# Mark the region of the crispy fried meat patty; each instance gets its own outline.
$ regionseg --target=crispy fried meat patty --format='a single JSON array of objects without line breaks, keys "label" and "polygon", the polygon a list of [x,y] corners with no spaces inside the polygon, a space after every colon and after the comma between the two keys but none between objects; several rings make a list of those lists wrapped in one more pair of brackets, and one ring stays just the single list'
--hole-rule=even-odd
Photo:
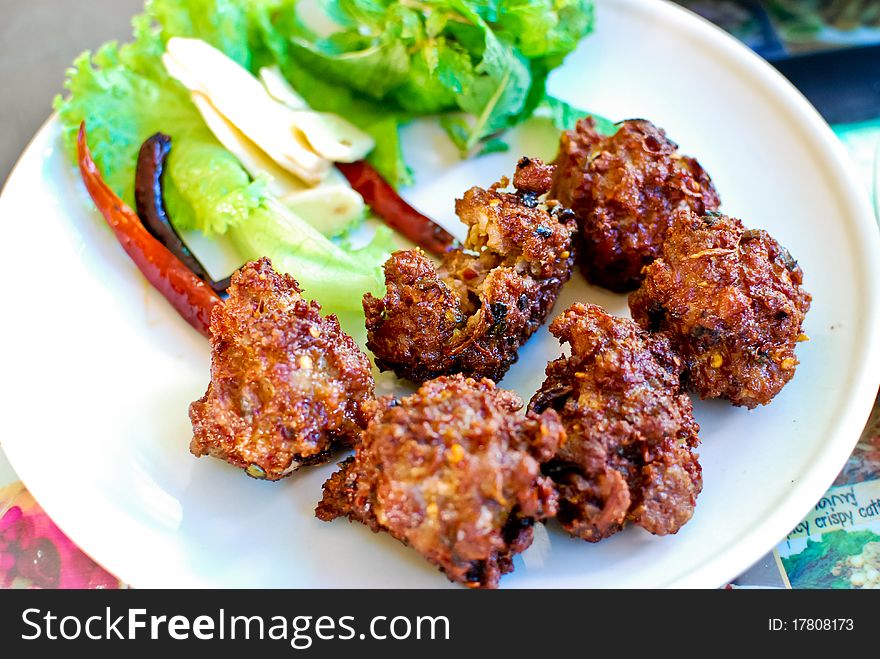
[{"label": "crispy fried meat patty", "polygon": [[562,134],[550,197],[575,211],[583,238],[580,262],[587,278],[592,282],[618,292],[625,292],[636,288],[642,279],[642,269],[657,257],[675,211],[686,207],[700,213],[718,208],[720,201],[709,177],[696,160],[679,154],[677,145],[666,137],[665,132],[644,119],[623,121],[614,135],[607,137],[597,133],[592,117],[579,120],[574,130]]},{"label": "crispy fried meat patty", "polygon": [[517,396],[485,379],[478,381],[458,375],[426,382],[416,393],[401,400],[389,398],[379,399],[377,410],[353,456],[324,485],[324,496],[315,513],[325,522],[344,516],[367,525],[375,532],[384,531],[418,551],[452,580],[472,587],[495,588],[501,575],[513,570],[512,557],[531,545],[534,521],[556,514],[556,498],[551,481],[540,474],[540,462],[549,459],[565,436],[557,415],[552,409],[542,414],[517,414],[523,405]]},{"label": "crispy fried meat patty", "polygon": [[380,300],[367,293],[363,301],[369,346],[380,370],[392,370],[400,377],[419,382],[454,373],[500,380],[516,359],[519,347],[539,328],[552,308],[563,284],[569,279],[574,261],[573,236],[577,227],[570,212],[556,204],[550,211],[537,198],[546,191],[550,181],[546,166],[538,160],[522,159],[515,179],[522,187],[515,193],[500,192],[509,182],[505,179],[488,190],[472,187],[456,204],[456,213],[470,228],[464,247],[449,252],[438,269],[421,250],[398,251],[385,263],[386,295]]},{"label": "crispy fried meat patty", "polygon": [[233,276],[227,303],[215,307],[212,317],[212,357],[211,380],[205,395],[189,407],[194,433],[190,449],[195,456],[212,455],[244,469],[253,477],[276,480],[288,475],[302,465],[326,461],[334,447],[351,447],[367,421],[366,403],[373,399],[374,387],[369,360],[346,333],[342,332],[336,316],[321,317],[319,304],[303,300],[297,283],[291,276],[275,273],[269,260],[265,258],[247,264]]},{"label": "crispy fried meat patty", "polygon": [[665,334],[686,365],[684,385],[704,398],[727,397],[733,404],[750,408],[768,403],[794,375],[796,365],[795,344],[806,337],[802,333],[802,325],[812,298],[802,287],[803,272],[791,255],[764,230],[747,230],[740,220],[715,213],[701,217],[685,210],[677,216],[665,242],[661,258],[648,267],[642,287],[630,295],[629,302],[634,319],[645,329]]},{"label": "crispy fried meat patty", "polygon": [[553,479],[559,494],[558,522],[571,534],[593,543],[618,532],[628,520],[657,535],[676,533],[691,517],[702,486],[701,470],[695,450],[699,427],[693,417],[691,400],[679,390],[680,363],[665,338],[646,333],[630,320],[612,317],[596,305],[575,304],[552,322],[549,330],[563,343],[570,343],[572,356],[559,358],[547,365],[545,382],[530,402],[530,412],[557,409],[568,437],[550,461],[543,463],[543,471]]}]

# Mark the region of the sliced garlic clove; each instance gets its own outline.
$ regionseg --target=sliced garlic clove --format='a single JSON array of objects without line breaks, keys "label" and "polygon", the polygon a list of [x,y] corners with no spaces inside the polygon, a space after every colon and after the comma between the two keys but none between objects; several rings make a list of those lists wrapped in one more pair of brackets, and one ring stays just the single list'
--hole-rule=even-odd
[{"label": "sliced garlic clove", "polygon": [[191,91],[199,89],[199,85],[198,80],[193,77],[186,68],[180,64],[166,52],[162,55],[161,60],[166,71],[172,78],[174,78],[185,87]]},{"label": "sliced garlic clove", "polygon": [[364,159],[373,149],[375,145],[373,138],[369,135],[338,115],[327,113],[320,113],[309,111],[296,111],[296,125],[303,133],[314,151],[323,157],[335,162],[353,162]]},{"label": "sliced garlic clove", "polygon": [[284,77],[277,66],[265,67],[260,70],[260,78],[269,95],[296,113],[296,127],[301,130],[312,147],[320,155],[335,162],[352,162],[363,159],[375,146],[375,142],[371,136],[338,115],[312,111],[304,100]]},{"label": "sliced garlic clove", "polygon": [[334,167],[329,171],[327,176],[321,185],[343,185],[351,189],[351,186],[348,181],[338,169]]},{"label": "sliced garlic clove", "polygon": [[318,184],[332,167],[328,160],[315,153],[302,132],[296,128],[294,113],[273,99],[257,78],[217,49],[200,40],[175,37],[168,41],[165,60],[170,74],[191,90],[203,93],[226,119],[258,146],[281,167],[311,184]]},{"label": "sliced garlic clove", "polygon": [[[239,160],[246,171],[254,178],[265,174],[271,179],[268,185],[269,193],[279,197],[310,188],[304,182],[281,167],[270,158],[263,151],[232,124],[217,110],[206,96],[200,92],[192,92],[192,99],[208,127],[219,142]],[[334,167],[333,172],[337,172]]]},{"label": "sliced garlic clove", "polygon": [[311,110],[304,98],[300,96],[284,77],[279,67],[275,64],[274,66],[261,68],[259,72],[259,78],[269,95],[292,110]]},{"label": "sliced garlic clove", "polygon": [[192,99],[208,127],[221,144],[239,160],[246,171],[254,178],[263,175],[269,179],[267,190],[287,207],[327,237],[333,237],[347,229],[364,215],[364,202],[360,195],[352,189],[342,174],[333,167],[324,181],[318,187],[311,187],[280,167],[215,109],[209,99],[201,92],[192,92]]},{"label": "sliced garlic clove", "polygon": [[[274,196],[282,197],[290,193],[308,189],[311,187],[300,179],[280,167],[257,146],[223,116],[211,103],[207,96],[200,92],[192,92],[191,97],[209,129],[221,144],[238,158],[245,170],[254,178],[264,173],[273,179],[274,185],[269,188]],[[350,184],[336,167],[330,169],[320,185],[341,185],[350,188]]]}]

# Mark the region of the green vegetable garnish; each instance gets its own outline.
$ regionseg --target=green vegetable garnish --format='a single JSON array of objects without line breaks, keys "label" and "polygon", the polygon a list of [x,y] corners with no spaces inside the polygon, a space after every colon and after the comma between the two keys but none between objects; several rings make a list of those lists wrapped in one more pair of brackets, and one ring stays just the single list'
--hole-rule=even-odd
[{"label": "green vegetable garnish", "polygon": [[147,15],[135,19],[134,42],[125,45],[107,44],[93,55],[86,53],[77,59],[66,80],[69,97],[56,99],[65,145],[73,158],[78,127],[84,119],[89,127],[89,140],[95,160],[108,184],[130,205],[134,205],[133,189],[138,150],[145,139],[160,131],[172,136],[175,146],[169,158],[164,180],[166,204],[176,228],[196,229],[208,235],[227,233],[246,259],[267,255],[278,269],[295,275],[308,296],[318,300],[330,311],[360,310],[360,292],[368,290],[377,293],[382,289],[381,266],[392,246],[387,232],[378,232],[374,242],[361,250],[350,250],[330,241],[267,194],[263,180],[252,180],[236,158],[215,139],[190,99],[189,92],[167,74],[160,60],[164,48],[162,38]]},{"label": "green vegetable garnish", "polygon": [[377,141],[368,161],[395,186],[411,182],[411,173],[403,159],[398,128],[417,115],[436,114],[463,154],[489,153],[507,148],[499,133],[540,111],[564,128],[578,112],[545,94],[546,77],[592,28],[592,0],[492,0],[484,3],[461,0],[321,0],[317,5],[324,27],[316,27],[315,15],[303,16],[297,0],[148,0],[144,15],[135,19],[134,41],[128,45],[107,44],[94,54],[78,57],[65,82],[70,96],[56,100],[66,144],[72,155],[78,124],[86,119],[94,157],[108,184],[128,203],[133,204],[133,182],[138,149],[146,138],[160,131],[172,136],[175,146],[167,165],[164,181],[167,208],[177,229],[228,235],[246,258],[268,255],[277,267],[296,276],[307,293],[332,311],[359,311],[361,291],[382,289],[381,265],[392,245],[389,233],[381,230],[363,250],[327,239],[272,198],[263,179],[250,177],[236,158],[215,139],[182,86],[167,74],[160,59],[166,42],[173,37],[195,37],[214,45],[255,74],[263,66],[276,64],[314,110],[338,113],[367,132]]},{"label": "green vegetable garnish", "polygon": [[[416,115],[465,113],[465,117],[444,118],[442,125],[464,155],[486,150],[482,142],[491,142],[500,132],[527,119],[545,99],[546,77],[593,27],[592,0],[495,0],[483,3],[460,0],[323,0],[320,5],[331,28],[320,32],[308,26],[295,0],[275,0],[262,25],[264,41],[294,86],[315,109],[339,113],[372,135],[379,146],[369,160],[390,182],[399,185],[410,182],[410,173],[402,159],[397,136],[398,126]],[[498,151],[497,142],[487,148]]]},{"label": "green vegetable garnish", "polygon": [[134,20],[134,42],[124,45],[106,44],[93,55],[84,52],[69,71],[65,85],[69,92],[68,99],[57,98],[55,104],[62,125],[64,144],[73,155],[80,122],[86,119],[89,130],[89,140],[94,158],[108,184],[130,205],[134,205],[134,175],[138,150],[145,139],[158,132],[170,134],[176,143],[166,171],[166,202],[179,229],[197,228],[209,234],[225,232],[228,226],[243,222],[262,203],[264,183],[252,181],[235,157],[221,146],[207,127],[190,99],[189,92],[167,74],[161,62],[164,46],[145,15]]},{"label": "green vegetable garnish", "polygon": [[615,134],[618,128],[616,124],[604,117],[591,113],[587,113],[559,99],[546,95],[535,112],[535,116],[547,118],[560,130],[570,130],[574,128],[577,121],[587,114],[591,115],[595,122],[597,132],[603,135],[610,136]]}]

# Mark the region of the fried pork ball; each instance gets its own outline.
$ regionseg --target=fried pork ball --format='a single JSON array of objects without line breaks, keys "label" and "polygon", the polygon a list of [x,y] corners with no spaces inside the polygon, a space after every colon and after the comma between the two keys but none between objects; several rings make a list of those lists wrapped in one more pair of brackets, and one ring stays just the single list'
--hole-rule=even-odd
[{"label": "fried pork ball", "polygon": [[646,333],[630,320],[610,316],[596,305],[575,304],[552,322],[550,332],[562,342],[571,344],[571,356],[558,358],[547,366],[545,382],[530,402],[531,413],[557,409],[568,437],[542,470],[552,478],[559,494],[558,522],[572,535],[594,543],[621,530],[626,522],[631,522],[658,536],[676,533],[691,517],[703,483],[696,450],[699,426],[693,418],[691,400],[679,390],[680,363],[665,338]]},{"label": "fried pork ball", "polygon": [[556,514],[556,497],[550,480],[541,475],[540,464],[554,453],[565,435],[555,411],[521,416],[522,402],[514,393],[500,389],[487,379],[475,380],[458,375],[426,382],[416,393],[403,399],[380,398],[377,409],[353,457],[340,464],[342,468],[324,484],[324,496],[315,513],[326,522],[342,516],[363,523],[375,532],[384,531],[419,552],[453,581],[472,587],[497,588],[500,576],[513,570],[512,557],[531,545],[534,522]]},{"label": "fried pork ball", "polygon": [[581,265],[586,277],[593,283],[617,292],[627,292],[637,287],[642,279],[642,269],[658,256],[675,211],[686,208],[701,213],[719,208],[720,200],[708,175],[695,159],[679,154],[677,145],[666,137],[665,132],[648,121],[639,119],[621,122],[616,133],[609,137],[599,134],[591,117],[579,121],[574,130],[562,134],[550,196],[575,212],[582,233]]},{"label": "fried pork ball", "polygon": [[509,183],[505,179],[489,189],[472,188],[456,201],[456,213],[470,228],[464,247],[448,252],[439,268],[419,249],[395,252],[385,264],[386,295],[380,300],[367,293],[363,301],[369,346],[380,370],[392,370],[400,377],[419,382],[454,373],[500,380],[516,359],[519,347],[540,327],[553,306],[563,284],[570,278],[574,260],[573,236],[577,227],[570,212],[557,205],[549,211],[537,198],[546,191],[550,181],[545,165],[537,160],[522,159],[515,179],[522,187],[513,193],[499,191]]},{"label": "fried pork ball", "polygon": [[247,264],[233,276],[227,302],[214,308],[211,325],[212,341],[211,380],[205,395],[189,406],[194,435],[189,449],[196,456],[211,455],[243,469],[252,477],[273,480],[283,478],[302,466],[327,461],[333,449],[352,446],[368,421],[366,406],[374,397],[374,387],[369,360],[346,333],[342,332],[336,316],[321,317],[319,304],[302,299],[297,282],[288,275],[275,273],[269,260],[264,258]]},{"label": "fried pork ball", "polygon": [[633,317],[644,329],[664,334],[685,363],[685,386],[705,398],[725,397],[736,405],[750,408],[769,403],[794,375],[796,365],[795,344],[807,338],[801,331],[812,297],[802,288],[803,272],[791,255],[764,230],[747,230],[740,220],[716,213],[700,217],[687,210],[678,214],[669,232],[660,258],[647,268],[644,284],[628,298]]}]

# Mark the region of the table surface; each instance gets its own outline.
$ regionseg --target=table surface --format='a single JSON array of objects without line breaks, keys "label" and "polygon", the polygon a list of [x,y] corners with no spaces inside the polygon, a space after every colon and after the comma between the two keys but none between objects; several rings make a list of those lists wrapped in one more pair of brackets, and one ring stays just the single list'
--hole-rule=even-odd
[{"label": "table surface", "polygon": [[143,0],[0,0],[0,78],[3,82],[4,93],[0,97],[0,125],[4,126],[4,139],[0,144],[0,182],[6,180],[17,159],[39,127],[52,112],[52,100],[61,89],[66,69],[79,53],[113,39],[126,40],[130,35],[130,19],[142,10]]},{"label": "table surface", "polygon": [[[0,24],[0,75],[5,92],[0,99],[0,121],[5,127],[6,138],[0,144],[0,181],[5,181],[32,136],[52,112],[52,99],[61,91],[65,70],[79,53],[112,39],[125,40],[129,37],[131,17],[141,11],[143,0],[0,0],[0,14],[4,19]],[[119,585],[115,579],[83,557],[86,562],[81,569],[69,571],[81,580],[57,585],[77,587],[111,587]],[[774,551],[749,570],[759,576],[746,581],[774,585],[778,579],[778,555]],[[26,516],[39,521],[40,510],[19,484],[13,484],[5,489],[19,487],[21,491],[5,492]],[[0,449],[0,488],[13,477],[11,469]],[[64,536],[55,539],[56,545],[75,559],[79,554]],[[866,150],[863,171],[872,171],[873,149]],[[878,444],[875,451],[880,450],[880,430],[875,440]],[[859,151],[848,145],[859,162]],[[28,583],[38,583],[37,576]]]}]

